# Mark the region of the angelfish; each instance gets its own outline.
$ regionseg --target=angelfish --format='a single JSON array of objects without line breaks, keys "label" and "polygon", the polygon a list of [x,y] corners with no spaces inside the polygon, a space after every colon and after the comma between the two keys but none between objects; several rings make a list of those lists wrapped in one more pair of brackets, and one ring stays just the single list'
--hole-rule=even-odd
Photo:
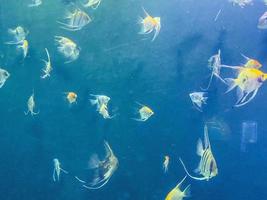
[{"label": "angelfish", "polygon": [[197,153],[201,158],[201,159],[197,168],[195,171],[197,173],[203,176],[201,177],[197,177],[190,175],[181,158],[179,158],[180,161],[187,175],[193,179],[198,180],[207,180],[207,181],[218,174],[218,170],[215,158],[214,157],[212,152],[210,143],[208,135],[208,129],[206,124],[204,127],[204,147],[201,139],[198,140],[197,147]]},{"label": "angelfish", "polygon": [[267,29],[267,11],[265,12],[264,13],[259,19],[258,22],[258,26],[256,26],[260,29]]},{"label": "angelfish", "polygon": [[56,158],[54,159],[53,160],[54,165],[53,176],[53,180],[54,182],[59,181],[61,171],[65,173],[65,174],[69,174],[68,173],[66,170],[62,169],[60,165],[61,165],[58,159]]}]

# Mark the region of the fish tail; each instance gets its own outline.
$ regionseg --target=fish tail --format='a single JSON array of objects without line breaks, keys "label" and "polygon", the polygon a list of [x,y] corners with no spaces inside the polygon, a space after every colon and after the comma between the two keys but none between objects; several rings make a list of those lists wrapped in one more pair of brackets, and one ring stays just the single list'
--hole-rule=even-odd
[{"label": "fish tail", "polygon": [[236,80],[237,79],[227,78],[225,79],[224,79],[226,83],[228,86],[228,88],[226,92],[224,93],[227,93],[234,89],[237,85]]},{"label": "fish tail", "polygon": [[191,186],[190,184],[184,189],[183,193],[185,198],[186,197],[190,197],[191,195],[191,188],[190,190]]},{"label": "fish tail", "polygon": [[205,177],[199,178],[200,177],[195,177],[190,174],[189,173],[186,167],[185,166],[185,165],[180,157],[179,159],[187,175],[191,178],[197,180],[206,180],[206,178]]}]

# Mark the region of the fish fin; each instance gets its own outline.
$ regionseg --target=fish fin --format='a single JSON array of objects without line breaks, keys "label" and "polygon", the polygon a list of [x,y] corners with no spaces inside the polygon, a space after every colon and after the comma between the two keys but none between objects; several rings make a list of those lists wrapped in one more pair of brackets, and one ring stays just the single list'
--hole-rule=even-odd
[{"label": "fish fin", "polygon": [[206,88],[202,88],[202,87],[200,88],[204,91],[207,91],[209,88],[213,78],[214,73],[212,73],[209,80],[208,86]]},{"label": "fish fin", "polygon": [[180,187],[182,183],[183,183],[187,176],[186,176],[177,184],[176,188]]},{"label": "fish fin", "polygon": [[65,170],[61,168],[59,169],[66,174],[68,174],[68,171]]},{"label": "fish fin", "polygon": [[242,53],[240,53],[243,58],[247,61],[251,60],[250,59],[250,58],[246,56]]},{"label": "fish fin", "polygon": [[208,97],[203,97],[203,103],[206,104],[207,104]]},{"label": "fish fin", "polygon": [[131,118],[131,119],[136,121],[145,122],[147,120],[135,118]]},{"label": "fish fin", "polygon": [[152,39],[152,43],[155,39],[159,34],[161,27],[159,23],[155,28],[155,32],[153,38]]},{"label": "fish fin", "polygon": [[150,16],[147,11],[146,11],[144,7],[142,7],[143,10],[146,16]]},{"label": "fish fin", "polygon": [[197,153],[196,151],[197,155],[202,156],[204,151],[203,147],[203,143],[202,143],[201,139],[198,139],[197,146]]},{"label": "fish fin", "polygon": [[80,182],[85,184],[86,182],[80,179],[79,177],[75,176],[74,178]]},{"label": "fish fin", "polygon": [[140,103],[141,102],[136,101],[134,102],[142,107],[146,106],[145,105]]},{"label": "fish fin", "polygon": [[224,65],[220,65],[220,67],[233,69],[238,70],[242,69],[244,67],[236,66]]},{"label": "fish fin", "polygon": [[97,99],[90,99],[91,106],[92,105],[96,105],[98,101]]},{"label": "fish fin", "polygon": [[92,186],[84,185],[82,186],[88,189],[93,190],[94,190],[102,188],[103,186],[107,184],[110,179],[109,177],[105,182],[104,180],[104,183],[98,186]]},{"label": "fish fin", "polygon": [[100,160],[99,159],[98,155],[97,154],[93,154],[90,158],[89,162],[88,163],[88,168],[90,169],[94,169],[99,167]]},{"label": "fish fin", "polygon": [[179,159],[187,175],[193,179],[198,180],[206,180],[207,178],[203,177],[199,178],[201,177],[195,177],[189,174],[188,170],[186,169],[185,165],[180,157]]},{"label": "fish fin", "polygon": [[208,148],[210,148],[210,143],[208,133],[208,128],[206,124],[205,123],[204,130],[204,145],[205,149]]},{"label": "fish fin", "polygon": [[184,189],[183,193],[185,198],[186,197],[190,197],[191,195],[191,189],[190,191],[191,185],[190,184]]},{"label": "fish fin", "polygon": [[236,104],[238,104],[244,97],[244,93],[241,88],[237,87],[237,100]]},{"label": "fish fin", "polygon": [[242,101],[244,103],[237,104],[233,106],[235,107],[240,107],[248,103],[253,100],[256,95],[258,91],[258,90],[259,89],[255,90],[250,98],[246,101],[244,101],[245,97]]},{"label": "fish fin", "polygon": [[201,169],[201,162],[199,162],[198,167],[193,171],[196,173],[200,173]]},{"label": "fish fin", "polygon": [[237,85],[236,80],[237,79],[227,78],[226,77],[225,81],[228,86],[228,88],[226,92],[224,93],[227,93],[234,89]]},{"label": "fish fin", "polygon": [[52,178],[53,176],[53,181],[56,182],[55,173],[55,168],[53,171],[53,175]]},{"label": "fish fin", "polygon": [[201,104],[193,102],[192,102],[194,107],[200,112],[203,112],[201,108]]}]

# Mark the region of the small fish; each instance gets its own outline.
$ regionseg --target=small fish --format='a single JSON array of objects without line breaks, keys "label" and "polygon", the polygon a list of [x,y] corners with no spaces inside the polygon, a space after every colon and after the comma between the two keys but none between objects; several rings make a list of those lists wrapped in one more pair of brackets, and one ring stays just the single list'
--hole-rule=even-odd
[{"label": "small fish", "polygon": [[[90,159],[88,164],[89,168],[95,171],[95,177],[92,182],[85,185],[84,183],[83,187],[93,190],[102,188],[103,186],[107,184],[114,173],[117,169],[119,164],[117,157],[114,154],[111,148],[107,142],[105,141],[104,146],[105,144],[106,155],[104,160],[100,160],[96,154],[93,155]],[[79,182],[83,182],[85,181],[81,181]]]},{"label": "small fish", "polygon": [[145,122],[147,120],[153,115],[154,115],[154,113],[151,108],[148,108],[150,107],[144,105],[137,102],[136,102],[140,107],[141,105],[141,107],[138,112],[139,112],[140,118],[133,118],[133,120]]},{"label": "small fish", "polygon": [[190,197],[190,185],[189,185],[182,191],[180,188],[183,182],[186,178],[186,175],[177,185],[177,186],[170,191],[167,195],[165,199],[166,200],[181,200],[185,197]]},{"label": "small fish", "polygon": [[153,41],[154,41],[156,37],[157,37],[159,33],[161,28],[161,24],[160,17],[153,17],[148,14],[144,8],[143,9],[143,10],[145,14],[145,18],[140,17],[139,22],[140,25],[141,23],[141,32],[140,30],[139,34],[148,34],[154,31],[155,32],[153,37],[152,40]]},{"label": "small fish", "polygon": [[82,5],[85,7],[90,7],[94,9],[97,9],[101,2],[101,0],[86,0],[88,1],[84,4]]},{"label": "small fish", "polygon": [[169,156],[164,156],[163,169],[165,173],[167,173],[170,159]]},{"label": "small fish", "polygon": [[204,127],[204,147],[201,139],[198,140],[197,149],[197,153],[201,158],[201,159],[197,168],[195,171],[197,173],[203,176],[201,177],[195,177],[191,175],[190,175],[183,162],[181,158],[179,158],[182,165],[187,175],[193,179],[198,180],[208,180],[214,177],[218,174],[218,170],[215,158],[214,157],[212,152],[210,143],[208,135],[208,129],[206,125]]},{"label": "small fish", "polygon": [[4,85],[6,81],[10,76],[9,72],[1,68],[0,69],[0,87],[1,89]]},{"label": "small fish", "polygon": [[28,111],[23,113],[25,113],[26,116],[29,112],[32,116],[35,115],[39,114],[39,110],[38,112],[34,112],[35,106],[34,95],[34,91],[31,96],[29,98],[27,102]]},{"label": "small fish", "polygon": [[[253,100],[257,93],[259,89],[267,78],[267,74],[256,68],[251,67],[247,67],[233,66],[222,65],[222,67],[230,68],[236,70],[237,70],[238,74],[236,78],[226,78],[225,80],[228,86],[228,88],[226,92],[227,93],[234,89],[235,88],[237,88],[237,95],[238,99],[235,105],[233,106],[238,107],[240,107],[247,104],[248,103]],[[249,65],[252,66],[257,67],[260,65]]]},{"label": "small fish", "polygon": [[70,39],[65,37],[59,36],[55,36],[55,42],[58,46],[57,48],[60,53],[69,60],[64,63],[68,63],[72,62],[78,58],[80,53],[80,49],[78,47],[76,43],[75,43]]},{"label": "small fish", "polygon": [[265,12],[264,13],[259,19],[258,22],[258,26],[256,26],[260,29],[267,29],[267,11]]},{"label": "small fish", "polygon": [[60,27],[66,30],[72,31],[76,31],[80,30],[85,26],[91,22],[92,20],[89,16],[88,14],[87,14],[83,11],[79,9],[76,9],[72,12],[67,12],[65,19],[67,20],[67,23],[57,22],[62,25],[64,26]]},{"label": "small fish", "polygon": [[26,39],[26,37],[29,33],[30,32],[26,30],[21,26],[17,26],[16,28],[12,29],[8,29],[8,33],[13,37],[13,40],[9,42],[6,42],[6,44],[18,44],[22,42],[22,41]]},{"label": "small fish", "polygon": [[202,104],[207,104],[207,101],[208,97],[204,97],[204,95],[208,94],[205,92],[192,92],[194,93],[190,93],[189,95],[194,107],[199,111],[202,112]]},{"label": "small fish", "polygon": [[77,94],[74,92],[65,92],[66,96],[67,101],[68,99],[69,104],[77,103]]},{"label": "small fish", "polygon": [[27,6],[30,7],[37,7],[41,5],[42,4],[42,0],[32,0],[32,3]]},{"label": "small fish", "polygon": [[54,168],[53,173],[53,180],[54,182],[59,181],[60,177],[60,175],[61,171],[65,173],[66,174],[67,174],[69,173],[65,170],[61,168],[61,164],[57,158],[53,159]]},{"label": "small fish", "polygon": [[23,53],[23,58],[26,58],[27,54],[28,54],[29,44],[27,40],[25,39],[20,43],[19,44],[17,47],[18,49],[22,49]]},{"label": "small fish", "polygon": [[229,0],[229,3],[230,1],[233,5],[237,5],[236,4],[240,6],[242,8],[243,8],[247,5],[253,5],[253,0]]},{"label": "small fish", "polygon": [[51,76],[50,75],[50,74],[52,70],[52,67],[49,53],[47,49],[46,47],[45,49],[47,56],[47,61],[45,60],[42,61],[45,63],[45,66],[42,70],[44,73],[45,74],[40,77],[43,79],[44,79]]},{"label": "small fish", "polygon": [[212,70],[209,82],[207,88],[206,88],[202,90],[206,90],[205,91],[209,89],[211,83],[213,78],[213,76],[215,76],[220,80],[225,83],[225,81],[221,78],[220,74],[221,66],[221,59],[220,54],[221,56],[221,52],[222,51],[218,50],[218,53],[210,57],[208,61],[208,67]]},{"label": "small fish", "polygon": [[110,119],[114,117],[116,115],[111,116],[109,115],[108,108],[108,102],[110,101],[110,97],[109,97],[105,95],[99,95],[89,94],[94,97],[96,98],[94,99],[90,99],[90,101],[92,105],[96,105],[97,107],[97,111],[98,111],[100,115],[102,115],[104,119]]}]

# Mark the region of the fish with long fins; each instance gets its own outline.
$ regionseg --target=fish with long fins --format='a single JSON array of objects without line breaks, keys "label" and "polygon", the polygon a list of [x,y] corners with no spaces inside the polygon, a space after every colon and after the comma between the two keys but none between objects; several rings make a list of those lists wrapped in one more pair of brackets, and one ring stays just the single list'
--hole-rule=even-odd
[{"label": "fish with long fins", "polygon": [[197,177],[193,176],[190,174],[185,166],[185,165],[181,158],[179,158],[180,161],[187,175],[193,179],[198,180],[208,180],[214,177],[218,174],[218,170],[215,158],[214,157],[212,152],[210,143],[208,135],[208,129],[206,124],[204,127],[204,147],[201,139],[198,140],[197,147],[197,156],[198,154],[201,158],[201,159],[197,168],[195,171],[197,173],[203,176],[201,177]]},{"label": "fish with long fins", "polygon": [[[259,18],[257,27],[260,29],[267,29],[267,11],[263,13],[263,15]],[[267,3],[266,4],[267,6]]]},{"label": "fish with long fins", "polygon": [[182,191],[180,187],[181,187],[182,183],[183,183],[187,176],[185,176],[176,186],[176,187],[171,190],[167,195],[165,199],[166,200],[181,200],[185,197],[189,197],[190,195],[190,185],[189,185]]},{"label": "fish with long fins", "polygon": [[65,170],[61,168],[61,164],[57,158],[56,158],[54,159],[53,160],[54,167],[53,174],[53,180],[54,182],[59,181],[60,177],[61,171],[65,173],[66,174],[67,174],[69,173]]}]

